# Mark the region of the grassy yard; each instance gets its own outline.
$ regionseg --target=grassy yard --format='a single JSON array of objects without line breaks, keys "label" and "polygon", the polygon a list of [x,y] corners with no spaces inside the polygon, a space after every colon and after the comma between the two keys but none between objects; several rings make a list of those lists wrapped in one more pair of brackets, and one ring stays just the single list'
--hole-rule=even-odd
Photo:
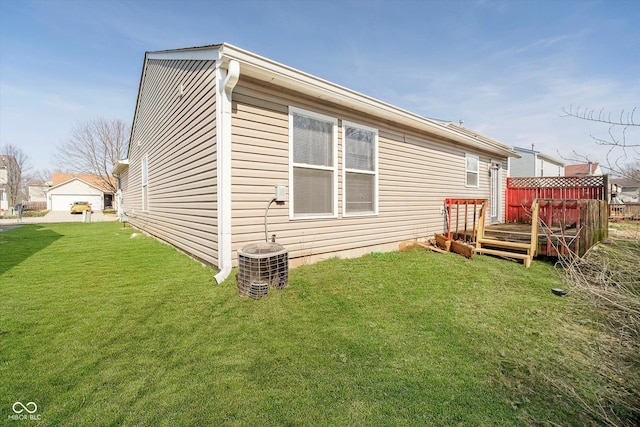
[{"label": "grassy yard", "polygon": [[[489,257],[466,258],[416,250],[403,253],[373,254],[354,260],[334,259],[290,271],[290,286],[259,301],[238,297],[234,277],[217,286],[212,271],[166,245],[144,236],[132,237],[134,231],[114,222],[30,225],[0,233],[0,425],[25,425],[12,418],[14,402],[36,402],[38,425],[243,426],[269,425],[366,426],[463,425],[578,425],[592,422],[571,397],[552,384],[560,376],[574,377],[585,390],[597,389],[594,362],[574,358],[574,337],[596,333],[588,313],[551,294],[550,289],[562,285],[551,264],[535,260],[529,270],[516,263]],[[581,400],[599,399],[577,390]]]}]

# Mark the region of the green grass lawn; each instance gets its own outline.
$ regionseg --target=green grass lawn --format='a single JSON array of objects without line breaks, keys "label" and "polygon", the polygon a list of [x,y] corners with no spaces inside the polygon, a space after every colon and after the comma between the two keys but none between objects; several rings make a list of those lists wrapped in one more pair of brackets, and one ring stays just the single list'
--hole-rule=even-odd
[{"label": "green grass lawn", "polygon": [[354,426],[477,425],[576,425],[588,421],[573,401],[552,385],[554,376],[567,375],[591,381],[591,362],[574,360],[568,350],[576,333],[592,333],[588,322],[572,322],[583,315],[549,290],[561,285],[552,265],[535,260],[529,270],[517,263],[482,256],[473,259],[415,250],[403,253],[373,254],[354,260],[334,259],[290,271],[290,286],[259,301],[238,297],[234,277],[217,286],[213,271],[169,247],[143,235],[131,239],[132,230],[113,222],[30,225],[0,233],[0,425],[26,425],[12,419],[14,402],[36,402],[39,425],[242,426],[273,425]]}]

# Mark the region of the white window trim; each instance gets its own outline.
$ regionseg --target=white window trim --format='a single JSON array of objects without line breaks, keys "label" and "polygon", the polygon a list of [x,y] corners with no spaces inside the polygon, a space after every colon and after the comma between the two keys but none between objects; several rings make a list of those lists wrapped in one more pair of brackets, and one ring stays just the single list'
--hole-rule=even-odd
[{"label": "white window trim", "polygon": [[[146,213],[149,209],[148,202],[148,188],[149,188],[148,184],[149,172],[148,174],[149,168],[148,155],[145,155],[141,160],[141,191],[142,211]],[[146,188],[146,198],[145,195],[145,186]]]},{"label": "white window trim", "polygon": [[[379,133],[378,129],[356,123],[343,120],[342,123],[342,173],[343,193],[342,213],[343,217],[351,217],[374,216],[378,215],[379,184],[378,161],[378,153]],[[374,133],[374,170],[370,171],[357,169],[348,169],[346,165],[346,133],[345,128],[347,127],[357,128]],[[346,175],[348,172],[364,174],[374,175],[374,208],[373,212],[347,213],[347,196]]]},{"label": "white window trim", "polygon": [[[338,119],[334,117],[329,116],[291,106],[289,106],[289,183],[290,190],[289,193],[289,220],[327,219],[332,219],[337,218],[338,206],[338,138],[337,134],[338,126]],[[293,114],[301,115],[320,120],[332,123],[333,131],[332,151],[333,161],[333,167],[326,167],[322,166],[298,163],[294,163],[293,158]],[[328,215],[319,214],[295,215],[294,210],[295,203],[294,194],[294,179],[293,177],[294,167],[332,171],[333,181],[332,214]]]},{"label": "white window trim", "polygon": [[[480,167],[480,163],[479,156],[474,154],[466,153],[465,156],[465,187],[470,188],[479,188],[480,186],[480,172],[479,174]],[[467,178],[467,174],[470,172],[475,173],[477,178],[476,181],[476,185],[469,185]],[[470,158],[475,158],[476,160],[476,164],[477,166],[475,171],[467,169],[467,165],[469,157]]]}]

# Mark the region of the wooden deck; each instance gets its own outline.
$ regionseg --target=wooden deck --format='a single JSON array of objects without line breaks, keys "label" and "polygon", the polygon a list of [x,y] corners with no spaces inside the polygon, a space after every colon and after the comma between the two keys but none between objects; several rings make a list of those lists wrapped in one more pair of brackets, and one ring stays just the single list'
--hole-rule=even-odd
[{"label": "wooden deck", "polygon": [[609,203],[609,220],[612,221],[636,220],[640,220],[640,203],[635,203],[615,204]]},{"label": "wooden deck", "polygon": [[[582,256],[592,246],[607,236],[608,226],[608,216],[607,203],[601,200],[563,199],[535,199],[528,210],[530,216],[524,217],[525,223],[506,223],[494,225],[486,225],[486,219],[488,200],[464,199],[446,199],[448,214],[448,227],[446,235],[447,239],[462,240],[475,245],[474,252],[508,257],[523,260],[525,267],[529,267],[534,256]],[[475,211],[479,205],[480,212]]]}]

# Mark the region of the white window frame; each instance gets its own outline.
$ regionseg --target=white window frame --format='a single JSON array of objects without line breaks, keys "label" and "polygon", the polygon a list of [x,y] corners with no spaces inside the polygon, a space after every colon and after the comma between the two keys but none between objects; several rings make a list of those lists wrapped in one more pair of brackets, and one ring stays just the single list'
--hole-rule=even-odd
[{"label": "white window frame", "polygon": [[142,211],[148,211],[148,155],[145,155],[141,160],[141,191],[142,207]]},{"label": "white window frame", "polygon": [[[337,218],[338,202],[338,119],[333,117],[291,106],[289,108],[289,195],[289,218],[292,220]],[[328,122],[332,124],[332,149],[333,167],[328,167],[324,166],[300,163],[294,163],[294,148],[293,115],[300,115]],[[296,215],[294,209],[295,205],[294,188],[294,168],[301,168],[331,171],[333,183],[332,190],[332,213],[328,215],[326,214],[310,214]]]},{"label": "white window frame", "polygon": [[[472,188],[480,188],[480,175],[479,171],[480,167],[480,163],[479,156],[474,154],[466,153],[465,156],[465,187]],[[473,172],[476,176],[476,185],[470,185],[468,181],[468,174]],[[476,160],[476,170],[472,170],[468,169],[468,159],[472,158]]]},{"label": "white window frame", "polygon": [[[379,134],[378,129],[356,123],[343,120],[342,123],[342,173],[343,193],[342,213],[343,217],[378,216],[378,187],[379,183],[378,166],[378,146]],[[374,145],[373,149],[374,163],[374,171],[347,168],[346,143],[346,128],[348,127],[360,129],[374,133]],[[346,177],[347,173],[354,173],[370,175],[374,175],[373,202],[373,211],[369,212],[355,212],[351,213],[347,212],[347,190]]]}]

